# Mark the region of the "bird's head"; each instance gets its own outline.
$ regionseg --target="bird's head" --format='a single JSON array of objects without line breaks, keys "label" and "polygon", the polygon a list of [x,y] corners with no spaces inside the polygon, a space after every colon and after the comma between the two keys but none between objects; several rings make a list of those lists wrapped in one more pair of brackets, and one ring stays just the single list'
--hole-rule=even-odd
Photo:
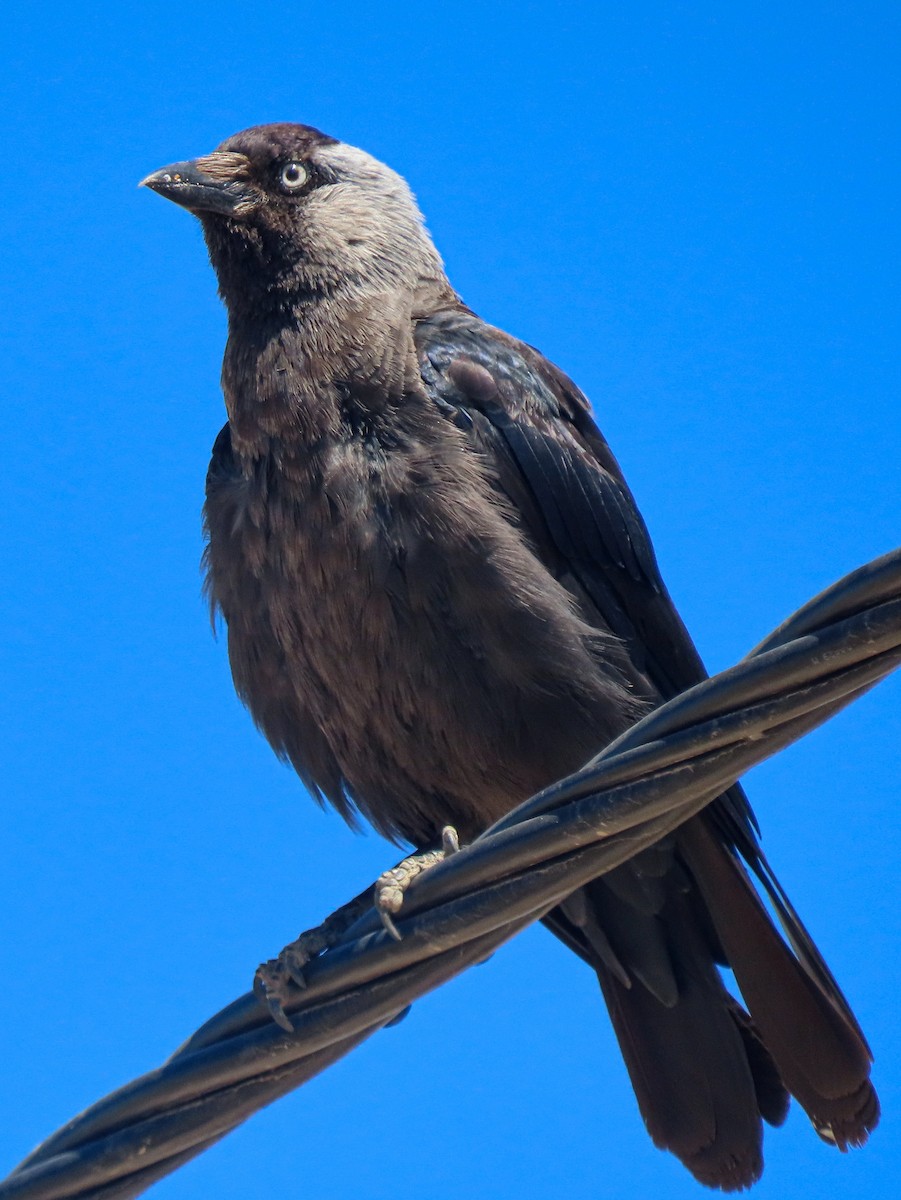
[{"label": "bird's head", "polygon": [[364,152],[301,124],[280,123],[253,127],[231,137],[207,156],[167,166],[144,179],[141,184],[186,208],[200,219],[224,300],[233,316],[267,307],[286,308],[332,300],[354,306],[385,296],[409,295],[414,312],[424,296],[449,290],[440,260],[423,225],[422,217],[406,182],[395,172]]}]

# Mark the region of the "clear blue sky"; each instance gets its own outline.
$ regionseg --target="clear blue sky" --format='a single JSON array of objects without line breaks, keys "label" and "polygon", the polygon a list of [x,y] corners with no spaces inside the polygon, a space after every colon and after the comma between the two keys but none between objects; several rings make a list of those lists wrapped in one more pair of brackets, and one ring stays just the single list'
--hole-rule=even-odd
[{"label": "clear blue sky", "polygon": [[[152,168],[207,151],[234,130],[271,119],[310,122],[385,159],[411,179],[459,292],[482,315],[542,348],[584,387],[644,509],[671,589],[711,668],[726,667],[816,590],[899,542],[899,6],[885,3],[388,4],[100,4],[17,6],[3,18],[0,79],[5,143],[0,209],[4,424],[0,589],[3,823],[0,847],[0,1167],[4,1170],[80,1108],[161,1061],[202,1019],[247,988],[254,966],[389,865],[394,851],[317,810],[259,737],[232,692],[223,644],[212,640],[199,594],[200,504],[208,451],[224,417],[217,381],[225,323],[196,223],[135,185]],[[670,1200],[702,1196],[700,1186],[646,1138],[591,974],[542,931],[533,929],[482,967],[414,1007],[413,1014],[156,1189],[160,1198],[278,1195],[367,1200],[423,1183],[431,1200],[487,1195],[576,1200],[664,1190]],[[749,784],[771,858],[846,989],[872,1042],[885,1118],[867,1150],[842,1157],[822,1145],[799,1113],[766,1139],[767,1171],[757,1197],[896,1197],[901,1174],[901,881],[901,680],[895,679],[813,737],[756,772]]]}]

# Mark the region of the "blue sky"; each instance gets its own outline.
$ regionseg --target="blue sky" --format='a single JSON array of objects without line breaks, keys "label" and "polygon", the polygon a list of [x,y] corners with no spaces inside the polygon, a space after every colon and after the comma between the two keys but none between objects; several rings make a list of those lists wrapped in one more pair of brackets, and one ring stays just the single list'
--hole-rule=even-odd
[{"label": "blue sky", "polygon": [[[0,1171],[89,1102],[160,1062],[199,1022],[246,988],[255,965],[390,865],[393,849],[317,810],[259,737],[232,692],[223,643],[212,640],[199,592],[200,506],[208,451],[224,417],[217,383],[225,323],[196,223],[135,185],[151,169],[206,151],[236,129],[267,120],[303,120],[379,155],[411,179],[458,291],[480,314],[542,348],[587,391],[648,519],[668,583],[711,669],[727,667],[815,591],[899,541],[899,9],[890,3],[481,5],[253,4],[142,5],[130,13],[102,1],[92,6],[17,6],[2,19],[0,86],[6,131],[0,226],[5,457],[2,475],[0,645],[3,806],[0,845]],[[476,1194],[571,1200],[663,1188],[672,1200],[701,1196],[700,1186],[646,1138],[592,976],[542,931],[531,930],[485,965],[418,1004],[411,1015],[157,1188],[159,1197],[295,1195],[370,1200],[423,1177],[432,1200]],[[895,679],[749,780],[772,861],[845,987],[872,1042],[885,1119],[866,1150],[842,1157],[822,1146],[799,1113],[766,1139],[767,1170],[757,1197],[894,1197],[901,1172],[901,885],[898,874],[901,681]]]}]

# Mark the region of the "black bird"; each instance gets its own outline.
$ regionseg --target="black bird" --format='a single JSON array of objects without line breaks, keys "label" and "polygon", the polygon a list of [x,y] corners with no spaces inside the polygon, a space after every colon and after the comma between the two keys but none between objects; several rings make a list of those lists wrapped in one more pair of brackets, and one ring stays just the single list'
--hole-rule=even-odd
[{"label": "black bird", "polygon": [[[538,352],[478,318],[453,291],[405,181],[370,156],[304,125],[257,126],[227,139],[212,155],[164,168],[143,183],[199,216],[230,322],[221,381],[229,418],[214,445],[205,506],[207,582],[212,603],[225,617],[234,685],[277,754],[290,761],[315,797],[333,804],[350,823],[359,812],[387,837],[428,848],[450,824],[467,840],[534,792],[577,768],[646,710],[703,679],[703,664],[661,581],[648,533],[616,462],[576,385]],[[762,1171],[762,1122],[781,1123],[794,1094],[821,1137],[843,1149],[863,1143],[879,1118],[868,1047],[850,1008],[763,859],[745,794],[735,786],[665,841],[585,888],[546,922],[597,972],[648,1131],[706,1184],[729,1190],[749,1186]],[[755,874],[781,916],[789,944],[777,933],[746,869]],[[748,1011],[725,989],[717,965],[731,966]]]}]

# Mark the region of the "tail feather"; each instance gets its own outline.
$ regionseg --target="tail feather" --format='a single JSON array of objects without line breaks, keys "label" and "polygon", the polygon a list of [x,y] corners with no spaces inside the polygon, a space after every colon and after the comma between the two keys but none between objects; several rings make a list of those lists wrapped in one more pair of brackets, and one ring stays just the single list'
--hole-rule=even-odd
[{"label": "tail feather", "polygon": [[849,1004],[835,978],[762,852],[758,847],[749,865],[773,906],[787,940],[807,971],[819,985],[823,992],[832,999],[856,1034],[872,1061],[872,1054],[864,1034]]},{"label": "tail feather", "polygon": [[[763,1170],[761,1116],[777,1121],[783,1118],[789,1101],[776,1069],[746,1015],[725,988],[703,929],[691,902],[688,878],[677,862],[671,861],[667,888],[661,891],[656,913],[634,907],[624,899],[630,889],[623,879],[606,877],[586,886],[580,929],[592,947],[597,946],[596,929],[602,928],[609,961],[593,960],[645,1123],[655,1144],[674,1153],[703,1184],[731,1191],[750,1186]],[[611,970],[608,956],[611,948],[632,982],[622,983],[622,971]]]},{"label": "tail feather", "polygon": [[[646,861],[642,854],[580,890],[544,921],[596,970],[646,1127],[657,1146],[672,1151],[702,1183],[729,1191],[751,1186],[762,1172],[762,1120],[779,1125],[787,1114],[790,1094],[796,1097],[821,1137],[842,1150],[864,1143],[879,1119],[879,1104],[869,1078],[871,1054],[847,1002],[762,854],[749,861],[772,903],[786,936],[779,933],[736,853],[701,816],[685,824],[668,845]],[[730,966],[748,1011],[727,990],[717,964]]]},{"label": "tail feather", "polygon": [[790,1105],[790,1097],[774,1061],[749,1015],[727,991],[726,1002],[741,1035],[753,1077],[758,1108],[764,1121],[773,1126],[780,1126],[787,1117]]},{"label": "tail feather", "polygon": [[[820,1136],[842,1149],[863,1144],[879,1119],[879,1104],[869,1078],[871,1055],[849,1007],[827,971],[828,987],[820,973],[794,954],[778,934],[741,864],[711,833],[702,820],[689,821],[680,834],[679,847],[712,916],[721,943],[757,1029],[777,1065],[785,1085],[805,1109]],[[791,940],[804,944],[800,937]]]},{"label": "tail feather", "polygon": [[654,1144],[675,1154],[702,1184],[732,1192],[749,1186],[759,1178],[763,1168],[762,1131],[756,1088],[742,1037],[720,996],[713,1001],[710,982],[698,978],[688,981],[677,1005],[668,1009],[640,985],[626,989],[603,966],[597,973],[643,1118]]}]

